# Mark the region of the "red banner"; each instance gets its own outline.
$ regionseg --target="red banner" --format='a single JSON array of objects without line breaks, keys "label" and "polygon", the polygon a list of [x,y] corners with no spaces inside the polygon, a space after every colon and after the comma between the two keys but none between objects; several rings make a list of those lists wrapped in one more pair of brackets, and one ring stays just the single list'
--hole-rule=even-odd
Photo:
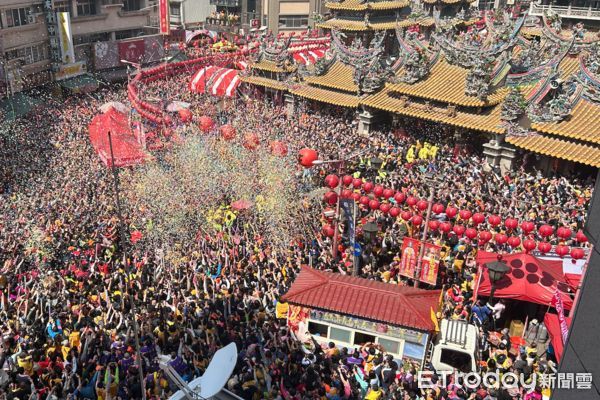
[{"label": "red banner", "polygon": [[170,35],[170,19],[169,0],[159,0],[159,33],[163,35]]},{"label": "red banner", "polygon": [[419,279],[420,281],[431,285],[435,285],[437,281],[438,270],[439,266],[441,247],[427,242],[424,246],[424,254],[422,259]]},{"label": "red banner", "polygon": [[552,303],[555,308],[557,312],[561,331],[562,341],[563,345],[565,344],[568,337],[568,325],[566,319],[564,315],[564,307],[560,290],[556,287]]},{"label": "red banner", "polygon": [[405,237],[403,240],[402,249],[401,259],[400,263],[399,274],[410,278],[414,278],[416,266],[421,244],[419,240],[414,239]]},{"label": "red banner", "polygon": [[121,60],[125,60],[134,63],[140,63],[145,53],[145,43],[143,39],[139,40],[129,41],[119,43],[119,56]]}]

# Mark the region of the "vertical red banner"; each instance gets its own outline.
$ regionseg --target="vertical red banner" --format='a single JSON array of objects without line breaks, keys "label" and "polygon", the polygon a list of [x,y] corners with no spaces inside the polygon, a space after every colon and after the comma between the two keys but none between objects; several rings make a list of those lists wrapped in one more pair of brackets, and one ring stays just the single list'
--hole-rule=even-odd
[{"label": "vertical red banner", "polygon": [[424,243],[424,253],[421,265],[419,281],[435,286],[436,285],[439,266],[441,247],[430,243]]},{"label": "vertical red banner", "polygon": [[169,4],[169,0],[159,0],[159,33],[163,35],[170,35],[170,18],[169,11],[170,13]]},{"label": "vertical red banner", "polygon": [[403,241],[401,259],[398,273],[403,276],[411,278],[414,278],[416,266],[420,249],[421,244],[419,240],[404,237]]}]

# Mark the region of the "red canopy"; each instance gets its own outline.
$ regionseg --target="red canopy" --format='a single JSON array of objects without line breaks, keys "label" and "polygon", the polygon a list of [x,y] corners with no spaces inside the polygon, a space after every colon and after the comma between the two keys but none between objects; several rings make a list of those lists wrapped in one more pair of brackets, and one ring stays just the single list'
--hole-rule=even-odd
[{"label": "red canopy", "polygon": [[[563,352],[564,348],[562,340],[562,335],[558,315],[554,314],[547,313],[544,318],[544,324],[546,327],[550,337],[552,346],[554,350],[555,356],[557,361],[560,362]],[[571,323],[571,318],[566,317],[567,326],[570,327]]]},{"label": "red canopy", "polygon": [[114,158],[116,167],[128,166],[142,163],[146,157],[146,155],[129,126],[127,115],[110,108],[106,113],[95,116],[89,126],[89,134],[91,143],[101,159],[108,166],[112,166],[111,159],[110,145],[108,137],[108,131],[111,135]]},{"label": "red canopy", "polygon": [[[494,298],[507,298],[535,303],[545,305],[550,305],[557,287],[561,293],[564,309],[571,309],[573,301],[566,292],[568,287],[563,275],[561,261],[542,260],[526,253],[503,254],[503,261],[510,267],[510,271],[497,283]],[[478,295],[489,296],[491,291],[491,285],[487,271],[483,268],[479,286],[476,290]],[[477,256],[477,263],[481,265],[490,262],[497,261],[497,253],[481,252]]]},{"label": "red canopy", "polygon": [[[209,66],[201,69],[195,74],[190,83],[190,90],[197,93],[203,93],[207,90],[212,94],[218,96],[226,96],[231,97],[235,95],[235,91],[241,82],[238,75],[239,70]],[[204,87],[208,85],[208,89]]]}]

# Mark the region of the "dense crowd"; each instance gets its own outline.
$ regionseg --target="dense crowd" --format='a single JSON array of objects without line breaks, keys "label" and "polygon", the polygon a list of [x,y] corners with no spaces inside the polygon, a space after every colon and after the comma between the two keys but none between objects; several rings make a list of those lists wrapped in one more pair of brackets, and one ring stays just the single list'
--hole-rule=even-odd
[{"label": "dense crowd", "polygon": [[[302,266],[310,262],[317,268],[350,274],[348,240],[341,240],[341,258],[332,259],[331,240],[317,231],[283,249],[274,249],[239,218],[227,229],[198,237],[181,264],[174,265],[153,248],[131,245],[126,260],[122,254],[110,175],[89,144],[86,127],[104,102],[125,99],[123,92],[103,91],[92,96],[74,97],[59,102],[51,98],[32,117],[2,124],[0,151],[0,276],[2,333],[0,399],[140,399],[144,390],[148,398],[165,399],[178,388],[159,368],[159,360],[169,364],[187,381],[203,373],[216,350],[235,341],[240,356],[227,388],[244,399],[478,399],[541,398],[541,390],[463,390],[456,382],[424,392],[417,388],[416,375],[420,365],[411,359],[397,360],[369,342],[358,348],[318,347],[308,355],[286,325],[286,305],[280,301]],[[263,141],[276,139],[286,141],[291,158],[303,147],[316,148],[323,159],[337,159],[359,154],[345,166],[345,173],[373,180],[421,198],[428,197],[430,174],[438,178],[436,201],[541,223],[581,228],[591,193],[591,181],[574,176],[549,178],[522,168],[504,172],[486,165],[478,155],[461,150],[438,125],[403,121],[404,129],[384,127],[368,136],[356,135],[356,115],[343,110],[317,109],[302,103],[294,115],[288,115],[284,107],[265,99],[238,98],[225,103],[186,92],[184,78],[152,83],[145,91],[146,97],[190,101],[194,115],[208,114],[242,129],[259,132]],[[553,367],[550,358],[530,346],[514,346],[504,330],[494,341],[487,336],[502,315],[502,306],[473,304],[472,289],[477,243],[432,231],[429,237],[446,247],[438,286],[446,288],[444,317],[474,320],[481,328],[484,368],[522,371],[532,376]],[[374,217],[381,228],[372,257],[361,259],[360,273],[363,277],[398,284],[407,284],[396,272],[402,237],[420,235],[408,222],[361,208],[360,221]],[[323,177],[331,171],[324,166],[307,170],[297,169],[308,191],[323,186]],[[136,308],[141,359],[137,360],[132,308]],[[373,156],[384,161],[378,171],[368,165]],[[320,219],[321,209],[314,208],[309,218]],[[500,250],[491,241],[485,249]]]}]

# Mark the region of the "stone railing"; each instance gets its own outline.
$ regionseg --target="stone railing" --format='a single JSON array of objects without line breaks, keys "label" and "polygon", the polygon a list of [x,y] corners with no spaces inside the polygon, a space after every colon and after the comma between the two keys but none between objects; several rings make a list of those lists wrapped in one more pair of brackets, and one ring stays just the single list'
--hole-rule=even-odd
[{"label": "stone railing", "polygon": [[562,18],[595,19],[600,19],[600,10],[590,7],[554,6],[556,5],[542,5],[536,4],[532,2],[530,5],[529,15],[542,16],[546,12],[550,10],[558,14]]}]

